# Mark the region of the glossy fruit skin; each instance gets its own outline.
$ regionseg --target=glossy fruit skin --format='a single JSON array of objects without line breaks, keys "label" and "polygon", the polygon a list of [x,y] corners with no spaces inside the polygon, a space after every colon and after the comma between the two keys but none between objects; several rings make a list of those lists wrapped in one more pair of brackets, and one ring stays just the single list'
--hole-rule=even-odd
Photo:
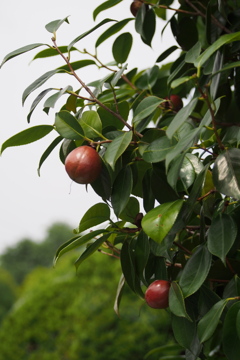
[{"label": "glossy fruit skin", "polygon": [[145,293],[145,299],[147,304],[151,307],[155,309],[164,309],[168,307],[169,305],[169,292],[171,283],[169,281],[163,280],[155,280],[154,282],[150,284]]},{"label": "glossy fruit skin", "polygon": [[88,184],[93,182],[99,177],[101,170],[102,166],[102,162],[100,157],[97,151],[93,148],[89,146],[80,146],[72,151],[68,154],[65,160],[65,169],[71,179],[76,182],[80,184]]},{"label": "glossy fruit skin", "polygon": [[164,105],[166,109],[171,109],[175,111],[179,111],[183,106],[183,103],[181,97],[179,95],[171,94],[173,95],[169,95],[171,96],[166,98],[166,99],[171,101],[165,103],[165,105]]},{"label": "glossy fruit skin", "polygon": [[144,3],[139,0],[135,0],[131,3],[130,8],[130,10],[133,16],[136,17],[137,13],[139,9],[143,4]]}]

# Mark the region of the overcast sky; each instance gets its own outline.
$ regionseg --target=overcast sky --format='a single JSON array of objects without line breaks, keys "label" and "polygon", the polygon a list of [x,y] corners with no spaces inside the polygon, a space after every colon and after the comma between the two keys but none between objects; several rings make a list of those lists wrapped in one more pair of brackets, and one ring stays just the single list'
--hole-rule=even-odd
[{"label": "overcast sky", "polygon": [[[1,184],[0,188],[1,210],[0,235],[0,253],[7,247],[26,237],[41,240],[44,236],[46,228],[56,221],[68,222],[73,228],[77,226],[84,213],[95,203],[101,201],[89,187],[87,194],[84,186],[71,182],[58,158],[58,150],[54,151],[42,167],[40,178],[37,173],[38,162],[43,152],[55,136],[50,134],[46,138],[30,145],[6,149],[0,159]],[[64,23],[57,33],[57,39],[58,45],[68,45],[74,38],[88,30],[106,17],[118,20],[131,16],[129,9],[131,1],[125,0],[114,8],[100,14],[94,24],[92,17],[93,10],[104,1],[98,0],[92,0],[88,2],[73,0],[42,0],[38,2],[30,0],[9,0],[1,3],[1,14],[0,30],[1,36],[0,63],[6,54],[20,47],[37,42],[51,44],[51,34],[45,30],[45,25],[52,20],[61,19],[69,15],[70,25]],[[29,96],[23,108],[21,104],[22,93],[28,85],[44,73],[64,64],[59,60],[55,58],[31,61],[33,57],[41,48],[13,59],[6,63],[0,71],[0,96],[1,110],[0,133],[0,145],[8,138],[30,126],[42,124],[54,124],[54,109],[50,111],[48,116],[43,112],[40,104],[38,110],[34,111],[30,125],[27,124],[26,118],[32,102],[41,91],[47,87],[62,87],[71,84],[77,88],[79,84],[71,83],[66,75],[59,75],[52,78],[49,82]],[[129,69],[136,66],[140,69],[152,66],[159,54],[176,42],[168,30],[161,39],[159,33],[154,37],[153,49],[141,44],[136,34],[134,41],[135,52],[129,59]],[[93,53],[95,40],[109,25],[107,24],[77,45],[80,50],[86,48]],[[100,59],[107,62],[112,60],[111,48],[114,37],[99,46],[99,55]],[[85,83],[102,76],[92,65],[87,69],[82,69],[79,73]],[[133,31],[134,22],[132,22],[123,31]],[[158,23],[160,28],[165,24]]]}]

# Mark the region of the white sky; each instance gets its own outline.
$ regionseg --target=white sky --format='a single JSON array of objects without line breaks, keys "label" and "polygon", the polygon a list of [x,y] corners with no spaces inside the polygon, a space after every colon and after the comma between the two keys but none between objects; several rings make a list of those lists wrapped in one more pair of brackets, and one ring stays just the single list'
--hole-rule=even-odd
[{"label": "white sky", "polygon": [[[40,178],[37,173],[38,162],[45,149],[56,136],[51,134],[34,144],[6,149],[0,159],[1,184],[0,189],[1,208],[0,233],[0,254],[7,246],[11,246],[24,237],[29,237],[36,240],[41,240],[44,236],[46,228],[56,221],[68,222],[73,228],[77,226],[82,216],[92,205],[102,200],[92,191],[90,185],[87,193],[84,186],[72,183],[65,172],[64,167],[58,159],[58,150],[54,151],[42,166]],[[70,25],[64,23],[57,33],[57,45],[68,45],[74,38],[88,30],[106,17],[119,20],[132,16],[129,10],[131,1],[125,0],[115,7],[98,15],[95,24],[92,18],[92,11],[104,1],[92,0],[88,3],[78,0],[42,0],[38,2],[30,0],[8,0],[1,3],[1,15],[0,30],[1,36],[0,63],[6,54],[20,47],[37,42],[51,44],[51,34],[45,30],[45,25],[52,20],[61,19],[69,15]],[[54,109],[50,111],[49,117],[42,110],[41,103],[33,113],[30,126],[27,123],[26,118],[33,100],[44,89],[50,87],[63,87],[70,84],[76,89],[79,85],[66,75],[57,75],[29,96],[23,108],[21,104],[21,96],[26,87],[44,73],[64,64],[58,59],[36,60],[30,64],[31,60],[36,53],[45,48],[39,48],[7,62],[0,71],[0,99],[1,109],[0,132],[0,144],[13,135],[31,126],[42,124],[54,124]],[[170,31],[165,32],[161,39],[158,32],[154,37],[153,50],[139,41],[138,35],[134,36],[134,50],[128,62],[130,69],[136,66],[140,69],[153,66],[155,60],[161,53],[175,43]],[[81,50],[85,48],[90,52],[94,52],[94,44],[99,35],[112,24],[108,23],[76,45]],[[107,63],[112,60],[111,49],[113,40],[118,34],[99,46],[99,58]],[[95,79],[101,78],[103,74],[91,67],[82,69],[79,74],[83,81],[87,83]],[[121,32],[130,31],[134,34],[133,27],[135,22],[131,22]],[[159,21],[158,29],[165,25]],[[56,111],[59,109],[57,102]]]}]

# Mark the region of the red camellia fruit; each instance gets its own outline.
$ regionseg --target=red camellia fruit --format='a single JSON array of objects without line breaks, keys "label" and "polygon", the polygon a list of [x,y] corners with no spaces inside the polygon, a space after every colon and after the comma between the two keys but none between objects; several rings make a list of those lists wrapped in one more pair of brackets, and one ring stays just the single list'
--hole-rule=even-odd
[{"label": "red camellia fruit", "polygon": [[175,111],[179,111],[183,106],[183,103],[181,97],[178,95],[173,95],[175,94],[171,95],[165,99],[170,101],[166,102],[165,103],[164,105],[166,109],[171,109]]},{"label": "red camellia fruit", "polygon": [[99,177],[101,170],[102,166],[102,162],[100,157],[97,151],[93,148],[89,146],[80,146],[72,151],[68,154],[65,160],[65,167],[66,171],[71,179],[76,182],[80,184],[88,184],[93,182]]},{"label": "red camellia fruit", "polygon": [[[144,3],[142,1],[138,0],[135,0],[131,3],[130,10],[134,17],[136,17],[137,14],[139,9]],[[148,9],[148,5],[147,4],[146,9]]]},{"label": "red camellia fruit", "polygon": [[157,309],[164,309],[168,307],[169,305],[169,296],[170,282],[165,280],[157,280],[150,284],[145,293],[145,299],[147,304],[151,307]]}]

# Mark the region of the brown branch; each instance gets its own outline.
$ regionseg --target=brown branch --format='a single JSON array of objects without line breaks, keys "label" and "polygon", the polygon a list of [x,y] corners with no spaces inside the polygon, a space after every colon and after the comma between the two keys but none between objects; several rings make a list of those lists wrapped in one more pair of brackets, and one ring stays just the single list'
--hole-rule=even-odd
[{"label": "brown branch", "polygon": [[180,244],[174,241],[173,244],[175,245],[186,253],[190,255],[192,255],[192,252],[187,249]]},{"label": "brown branch", "polygon": [[[91,100],[98,104],[101,107],[110,113],[117,118],[131,131],[133,131],[133,130],[132,126],[127,123],[122,117],[121,115],[115,112],[109,108],[96,98],[94,94],[88,86],[81,80],[72,67],[70,62],[68,58],[61,52],[56,43],[56,42],[55,38],[52,38],[52,40],[56,50],[57,50],[60,55],[64,60],[68,66],[69,68],[71,73],[86,91],[88,92],[92,99]],[[143,137],[143,135],[137,132],[135,132],[139,137]]]},{"label": "brown branch", "polygon": [[197,201],[200,201],[207,197],[213,193],[217,192],[216,191],[215,189],[212,189],[204,195],[198,198]]},{"label": "brown branch", "polygon": [[98,252],[102,253],[102,254],[110,256],[115,258],[119,259],[121,258],[113,254],[109,253],[106,252],[100,249],[98,249]]}]

